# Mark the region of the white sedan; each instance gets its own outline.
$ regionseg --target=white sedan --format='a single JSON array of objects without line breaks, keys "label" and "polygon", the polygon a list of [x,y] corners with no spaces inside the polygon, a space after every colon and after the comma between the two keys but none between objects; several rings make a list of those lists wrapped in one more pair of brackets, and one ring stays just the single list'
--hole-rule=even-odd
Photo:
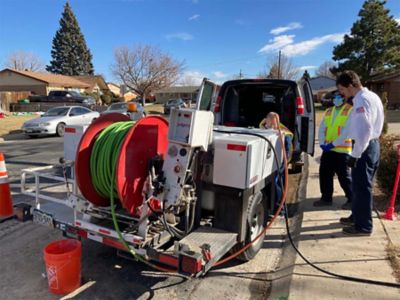
[{"label": "white sedan", "polygon": [[50,109],[44,114],[40,117],[26,122],[23,124],[22,129],[23,133],[28,136],[33,137],[45,135],[51,135],[55,134],[59,136],[63,136],[64,132],[65,126],[72,125],[86,125],[90,124],[93,120],[99,117],[99,113],[91,110],[87,108],[79,106],[63,106],[61,107],[55,107]]}]

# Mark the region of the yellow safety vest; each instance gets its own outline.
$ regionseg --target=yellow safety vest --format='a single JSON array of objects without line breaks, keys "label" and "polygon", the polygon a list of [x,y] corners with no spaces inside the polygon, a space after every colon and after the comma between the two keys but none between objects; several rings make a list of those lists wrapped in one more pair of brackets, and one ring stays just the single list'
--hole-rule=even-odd
[{"label": "yellow safety vest", "polygon": [[[353,107],[349,104],[345,103],[340,109],[338,113],[337,112],[335,120],[333,117],[337,109],[335,106],[327,109],[325,113],[324,119],[325,127],[325,144],[331,143],[337,139],[340,136],[341,130],[346,124],[351,111]],[[350,154],[352,151],[352,139],[346,139],[343,143],[344,144],[336,145],[331,151]]]}]

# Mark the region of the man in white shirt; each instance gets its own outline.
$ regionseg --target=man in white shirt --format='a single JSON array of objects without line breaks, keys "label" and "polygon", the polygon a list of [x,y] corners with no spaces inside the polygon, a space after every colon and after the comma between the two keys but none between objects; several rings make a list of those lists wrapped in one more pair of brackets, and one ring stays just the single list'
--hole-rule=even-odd
[{"label": "man in white shirt", "polygon": [[343,233],[350,235],[355,235],[359,236],[371,234],[373,228],[372,215],[373,197],[372,193],[373,189],[373,179],[379,164],[380,156],[380,147],[379,140],[382,130],[384,118],[383,106],[379,96],[372,92],[362,86],[358,75],[353,71],[346,71],[338,76],[336,83],[339,91],[346,99],[354,95],[353,101],[354,105],[349,121],[348,135],[354,142],[354,146],[349,161],[349,166],[352,167],[352,184],[353,194],[352,215],[347,218],[341,218],[340,222],[348,227],[343,228]]}]

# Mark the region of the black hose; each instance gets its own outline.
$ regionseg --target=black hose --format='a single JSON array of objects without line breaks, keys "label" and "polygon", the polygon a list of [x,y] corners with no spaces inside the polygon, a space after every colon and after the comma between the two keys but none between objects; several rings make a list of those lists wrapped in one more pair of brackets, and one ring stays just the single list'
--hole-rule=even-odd
[{"label": "black hose", "polygon": [[[385,286],[389,287],[400,288],[400,284],[396,283],[387,282],[379,281],[368,279],[361,278],[338,274],[323,269],[317,266],[313,263],[308,260],[300,251],[296,246],[291,235],[288,220],[288,210],[287,205],[288,204],[284,203],[285,207],[285,221],[287,233],[289,240],[291,245],[299,256],[309,265],[315,269],[323,273],[337,278],[341,280],[351,281],[356,282],[377,285]],[[282,175],[279,171],[279,164],[277,160],[276,152],[275,148],[272,144],[267,138],[262,135],[255,133],[240,131],[230,131],[220,130],[214,129],[214,131],[221,133],[237,134],[248,135],[256,136],[263,139],[267,141],[272,148],[275,156],[275,161],[277,162],[279,181],[283,191]]]}]

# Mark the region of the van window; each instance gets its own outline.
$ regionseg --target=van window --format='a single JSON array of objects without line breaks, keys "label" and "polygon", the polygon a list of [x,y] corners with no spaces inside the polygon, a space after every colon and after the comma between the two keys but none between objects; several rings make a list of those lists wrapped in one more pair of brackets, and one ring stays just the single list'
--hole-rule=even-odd
[{"label": "van window", "polygon": [[281,122],[293,132],[295,128],[295,101],[296,95],[292,86],[286,84],[276,85],[278,84],[252,83],[228,86],[223,96],[222,125],[242,127],[253,127],[258,128],[259,124],[266,116],[270,112],[277,112],[280,116]]}]

